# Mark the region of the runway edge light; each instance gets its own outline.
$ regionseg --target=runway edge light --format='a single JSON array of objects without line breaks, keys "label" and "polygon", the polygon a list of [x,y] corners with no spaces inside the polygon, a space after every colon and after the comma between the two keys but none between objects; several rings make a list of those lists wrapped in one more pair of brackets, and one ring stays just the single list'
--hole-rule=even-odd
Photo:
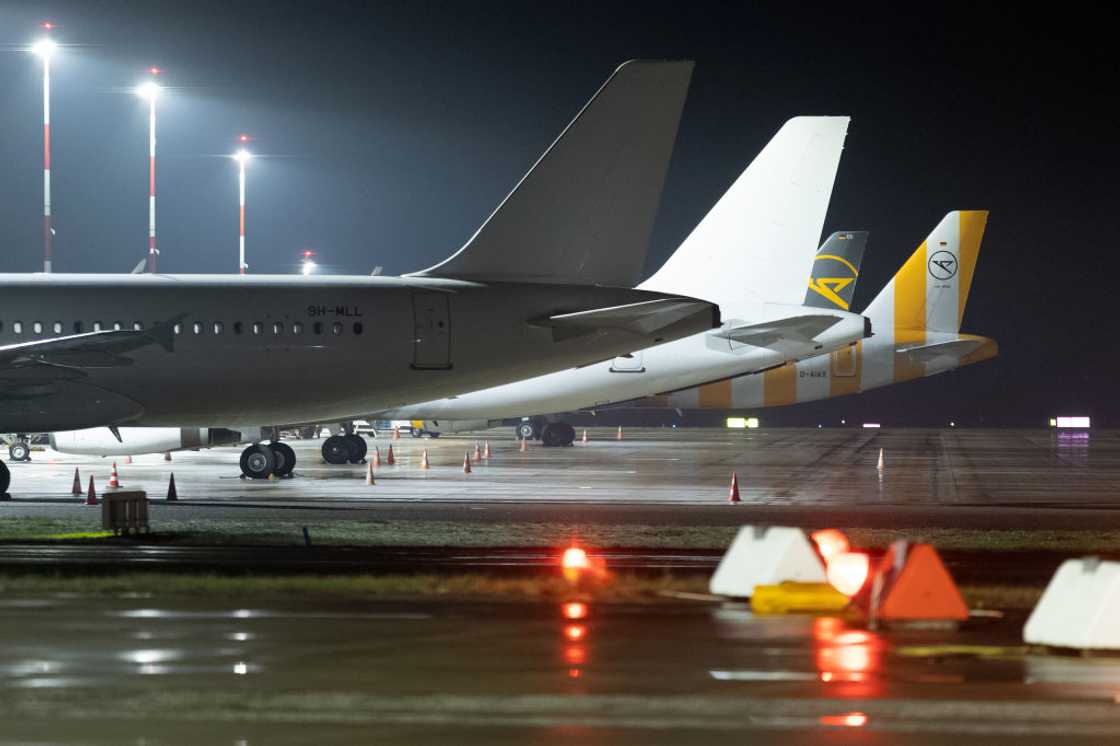
[{"label": "runway edge light", "polygon": [[1120,561],[1103,561],[1096,557],[1067,560],[1059,567],[1024,626],[1023,638],[1027,644],[1086,650],[1120,650],[1120,571]]},{"label": "runway edge light", "polygon": [[[881,622],[888,624],[922,624],[951,625],[968,619],[969,611],[954,581],[932,545],[924,543],[911,544],[905,541],[897,541],[892,544],[872,575],[865,601],[871,627]],[[857,602],[865,596],[862,592]]]},{"label": "runway edge light", "polygon": [[741,527],[728,550],[722,558],[709,583],[709,589],[712,594],[734,597],[750,597],[758,585],[777,585],[788,581],[806,583],[826,583],[824,566],[802,529],[789,527],[747,526]]}]

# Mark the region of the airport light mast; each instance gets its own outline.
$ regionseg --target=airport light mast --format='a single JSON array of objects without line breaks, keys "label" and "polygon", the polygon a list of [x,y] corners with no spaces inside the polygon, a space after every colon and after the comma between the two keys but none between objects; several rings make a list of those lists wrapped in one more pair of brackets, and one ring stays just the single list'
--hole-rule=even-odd
[{"label": "airport light mast", "polygon": [[157,268],[157,257],[159,253],[156,241],[156,213],[155,209],[156,197],[156,101],[162,89],[155,81],[153,77],[162,71],[156,67],[150,67],[149,72],[153,78],[137,87],[136,94],[147,101],[149,105],[149,219],[147,269],[148,273],[155,273]]},{"label": "airport light mast", "polygon": [[[31,51],[42,60],[43,68],[43,127],[44,149],[44,181],[43,222],[44,256],[43,266],[44,273],[52,273],[52,246],[53,228],[51,223],[50,154],[50,58],[57,48],[56,43],[47,36],[32,44]],[[49,32],[54,26],[49,22],[41,25]]]},{"label": "airport light mast", "polygon": [[[251,157],[250,151],[242,147],[233,155],[239,166],[239,274],[246,274],[247,265],[245,259],[245,206],[246,176],[246,166]],[[249,140],[248,135],[239,135],[239,142],[245,143]]]}]

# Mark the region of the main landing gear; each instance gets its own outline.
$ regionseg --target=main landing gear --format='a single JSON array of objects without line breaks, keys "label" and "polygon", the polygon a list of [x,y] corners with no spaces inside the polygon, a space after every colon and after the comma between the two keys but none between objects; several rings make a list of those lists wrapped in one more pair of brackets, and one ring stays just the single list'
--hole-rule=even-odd
[{"label": "main landing gear", "polygon": [[539,439],[545,447],[552,447],[569,446],[573,444],[576,436],[575,428],[570,424],[563,422],[551,422],[535,417],[518,423],[515,430],[518,439],[531,440]]},{"label": "main landing gear", "polygon": [[7,492],[11,480],[10,476],[10,472],[6,464],[2,461],[0,461],[0,499],[5,499],[8,497]]},{"label": "main landing gear", "polygon": [[9,447],[9,457],[14,462],[29,462],[31,459],[31,448],[29,443],[24,435],[18,435]]},{"label": "main landing gear", "polygon": [[351,433],[346,435],[334,435],[327,438],[321,446],[322,457],[326,463],[337,465],[349,463],[356,464],[364,463],[368,448],[366,442],[360,435]]},{"label": "main landing gear", "polygon": [[243,477],[254,479],[267,479],[272,476],[282,478],[290,476],[296,464],[296,455],[293,449],[285,443],[277,441],[266,444],[253,444],[243,450],[240,460],[240,465]]}]

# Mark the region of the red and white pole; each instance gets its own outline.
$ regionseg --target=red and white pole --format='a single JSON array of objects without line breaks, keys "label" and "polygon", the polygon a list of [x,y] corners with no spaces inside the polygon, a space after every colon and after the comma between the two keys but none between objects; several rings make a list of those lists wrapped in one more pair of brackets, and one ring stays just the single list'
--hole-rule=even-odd
[{"label": "red and white pole", "polygon": [[[234,156],[239,166],[239,274],[246,275],[247,264],[245,258],[245,219],[246,165],[251,156],[247,149],[241,148]],[[246,142],[249,138],[245,135],[240,135],[239,142]]]},{"label": "red and white pole", "polygon": [[[56,46],[50,38],[44,38],[33,45],[32,51],[41,58],[43,65],[43,154],[44,158],[43,173],[43,209],[44,273],[52,272],[52,245],[53,231],[51,221],[51,190],[50,177],[51,173],[50,122],[50,60]],[[49,31],[52,24],[43,24]]]}]

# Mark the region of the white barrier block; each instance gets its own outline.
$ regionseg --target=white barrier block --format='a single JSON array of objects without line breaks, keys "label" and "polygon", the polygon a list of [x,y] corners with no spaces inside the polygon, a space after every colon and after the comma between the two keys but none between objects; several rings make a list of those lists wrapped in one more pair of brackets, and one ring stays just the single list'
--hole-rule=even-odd
[{"label": "white barrier block", "polygon": [[709,587],[711,594],[738,597],[750,597],[756,585],[770,585],[784,582],[827,583],[823,564],[802,529],[787,527],[743,526],[722,559],[710,581]]},{"label": "white barrier block", "polygon": [[1120,562],[1085,558],[1065,561],[1056,572],[1024,626],[1024,641],[1029,644],[1081,649],[1120,650]]}]

